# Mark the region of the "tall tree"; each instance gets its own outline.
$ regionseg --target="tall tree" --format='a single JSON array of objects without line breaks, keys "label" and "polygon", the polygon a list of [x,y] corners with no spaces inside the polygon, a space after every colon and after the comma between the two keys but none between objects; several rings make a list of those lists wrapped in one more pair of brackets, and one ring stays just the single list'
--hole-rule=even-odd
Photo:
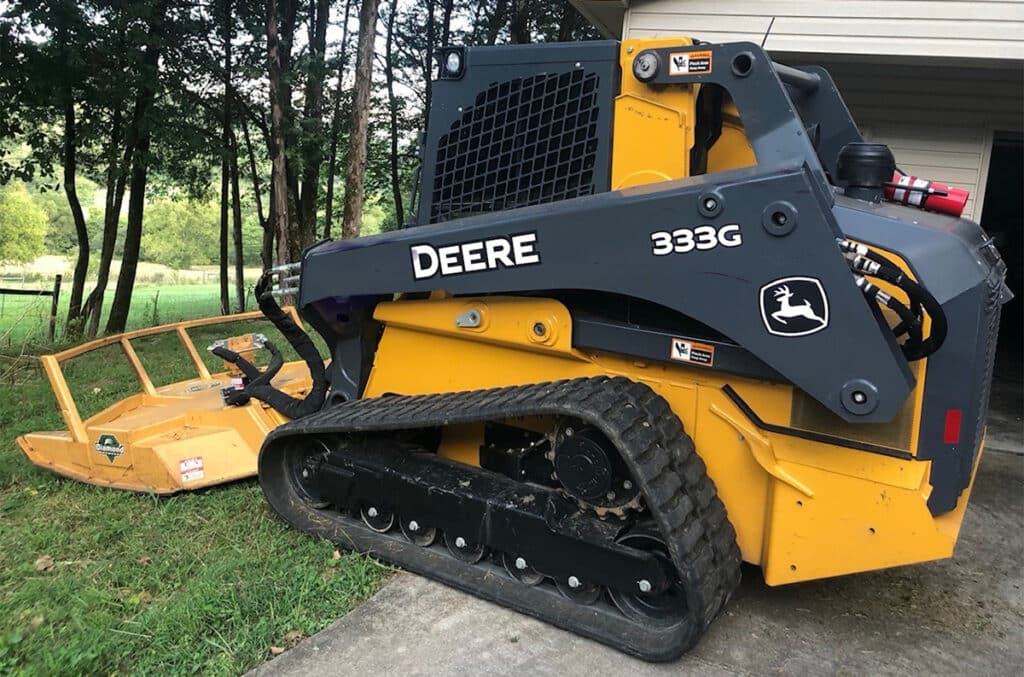
[{"label": "tall tree", "polygon": [[349,20],[353,0],[345,0],[345,7],[337,70],[336,81],[330,130],[330,144],[325,201],[325,213],[324,238],[330,239],[332,234],[333,210],[335,178],[337,169],[337,152],[342,114],[343,89],[349,33]]},{"label": "tall tree", "polygon": [[277,0],[266,0],[266,28],[268,59],[269,92],[271,115],[271,157],[272,165],[270,217],[277,240],[277,264],[283,264],[289,260],[289,227],[287,173],[285,163],[285,143],[282,68],[280,37],[280,20]]},{"label": "tall tree", "polygon": [[343,217],[343,238],[358,237],[361,225],[365,178],[364,173],[367,156],[367,136],[369,116],[369,104],[379,0],[362,0],[359,18],[359,29],[355,75],[352,99],[352,113],[345,176],[345,193]]},{"label": "tall tree", "polygon": [[80,318],[90,252],[89,240],[85,217],[77,191],[77,142],[74,82],[76,78],[77,47],[72,44],[72,22],[80,22],[81,18],[73,3],[66,1],[58,4],[56,37],[60,50],[61,72],[63,76],[64,131],[63,150],[63,179],[64,189],[75,227],[78,251],[69,301],[67,324],[77,334],[81,328]]},{"label": "tall tree", "polygon": [[229,215],[231,155],[234,146],[231,142],[232,130],[232,117],[231,104],[232,100],[231,53],[232,33],[231,0],[223,0],[221,4],[221,22],[223,49],[223,82],[224,86],[221,143],[222,152],[221,165],[221,181],[219,275],[221,314],[230,313],[228,269],[228,223]]},{"label": "tall tree", "polygon": [[246,303],[244,272],[243,225],[239,184],[238,155],[237,140],[232,135],[231,172],[231,187],[235,265],[235,285],[236,307],[237,312],[245,312]]},{"label": "tall tree", "polygon": [[392,0],[386,26],[385,71],[388,99],[390,135],[390,154],[391,184],[395,210],[396,223],[400,228],[404,222],[404,214],[400,176],[400,171],[398,113],[398,103],[395,93],[395,67],[393,57],[395,22],[398,12],[398,0]]},{"label": "tall tree", "polygon": [[[326,76],[326,32],[329,21],[330,5],[329,0],[315,0],[310,18],[310,54],[305,96],[304,118],[307,122],[302,155],[302,176],[297,197],[299,229],[299,237],[296,243],[304,247],[314,241],[317,235],[316,220],[324,139],[322,117],[323,113],[324,83]],[[301,249],[292,253],[297,258],[301,253]]]},{"label": "tall tree", "polygon": [[155,99],[158,85],[160,56],[165,43],[164,27],[168,2],[164,0],[152,6],[148,20],[148,27],[132,123],[136,140],[132,155],[132,167],[129,188],[129,207],[123,256],[117,284],[106,326],[107,333],[123,332],[126,327],[136,275],[141,240],[152,131],[151,109]]}]

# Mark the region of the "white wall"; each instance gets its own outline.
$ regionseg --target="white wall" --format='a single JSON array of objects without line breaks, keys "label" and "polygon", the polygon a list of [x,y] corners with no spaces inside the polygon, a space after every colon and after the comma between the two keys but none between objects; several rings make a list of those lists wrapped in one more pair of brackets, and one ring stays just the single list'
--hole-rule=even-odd
[{"label": "white wall", "polygon": [[828,68],[862,132],[867,139],[887,144],[891,147],[901,169],[911,174],[957,186],[972,192],[964,215],[980,220],[993,131],[1024,131],[1024,75],[1020,70],[897,65],[837,61],[834,56],[777,56],[779,61],[792,64],[819,63]]},{"label": "white wall", "polygon": [[[898,55],[904,57],[1024,59],[1024,0],[971,1],[925,0],[631,0],[624,15],[623,37],[648,37],[684,34],[712,42],[745,41],[761,42],[774,16],[774,22],[765,46],[768,50],[792,52]],[[583,0],[578,5],[601,5]]]}]

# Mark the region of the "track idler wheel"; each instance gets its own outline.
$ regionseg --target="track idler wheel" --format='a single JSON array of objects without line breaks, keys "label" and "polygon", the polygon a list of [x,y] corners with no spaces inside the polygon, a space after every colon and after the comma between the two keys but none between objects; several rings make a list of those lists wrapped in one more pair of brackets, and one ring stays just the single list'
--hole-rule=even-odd
[{"label": "track idler wheel", "polygon": [[525,558],[507,553],[504,553],[502,557],[504,567],[509,575],[513,578],[527,585],[532,586],[538,585],[544,580],[545,576],[537,571],[529,564]]},{"label": "track idler wheel", "polygon": [[393,511],[379,506],[371,505],[366,505],[360,510],[361,517],[366,526],[372,530],[379,533],[385,533],[391,530],[395,523],[395,515]]},{"label": "track idler wheel", "polygon": [[470,541],[464,537],[446,532],[444,535],[444,541],[447,548],[454,557],[466,563],[474,564],[483,559],[486,554],[487,549],[485,545]]},{"label": "track idler wheel", "polygon": [[427,526],[415,519],[409,518],[402,518],[399,522],[400,530],[407,540],[421,547],[428,547],[434,544],[437,538],[438,532],[436,528]]},{"label": "track idler wheel", "polygon": [[[639,622],[652,622],[669,625],[685,620],[687,614],[686,592],[679,580],[667,589],[659,593],[648,593],[650,583],[640,579],[635,592],[624,592],[620,590],[609,589],[610,596],[614,604],[626,617]],[[638,526],[616,539],[619,544],[653,553],[664,560],[667,567],[671,570],[673,566],[667,547],[656,529],[651,526]]]},{"label": "track idler wheel", "polygon": [[319,510],[329,507],[329,502],[321,498],[317,484],[320,467],[330,452],[329,447],[321,440],[315,439],[311,449],[296,446],[288,450],[287,463],[291,483],[295,488],[299,498],[311,508]]}]

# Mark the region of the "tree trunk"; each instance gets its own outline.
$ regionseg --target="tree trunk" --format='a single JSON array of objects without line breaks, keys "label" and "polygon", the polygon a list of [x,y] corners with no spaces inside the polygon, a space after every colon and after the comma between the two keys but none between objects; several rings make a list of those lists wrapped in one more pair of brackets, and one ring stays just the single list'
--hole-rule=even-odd
[{"label": "tree trunk", "polygon": [[249,170],[253,187],[253,192],[257,210],[257,217],[263,233],[261,252],[261,262],[264,270],[268,269],[273,266],[273,243],[274,237],[273,230],[263,212],[261,188],[256,163],[254,151],[251,141],[245,116],[242,116],[241,122],[246,145],[249,164]]},{"label": "tree trunk", "polygon": [[150,134],[148,129],[142,132],[134,154],[129,191],[129,206],[122,262],[114,297],[106,326],[106,333],[119,333],[125,330],[130,309],[131,301],[138,261],[141,239],[147,177]]},{"label": "tree trunk", "polygon": [[285,159],[284,116],[282,78],[282,68],[279,38],[279,24],[277,0],[267,0],[266,32],[267,36],[269,88],[271,112],[271,154],[272,166],[271,219],[277,239],[277,264],[287,263],[289,258],[288,225],[288,192]]},{"label": "tree trunk", "polygon": [[335,177],[337,169],[337,151],[340,128],[342,94],[349,33],[348,27],[352,0],[346,0],[338,69],[337,70],[337,79],[330,132],[330,147],[325,204],[325,215],[324,238],[330,239],[332,227]]},{"label": "tree trunk", "polygon": [[315,10],[311,19],[310,72],[306,87],[304,117],[313,141],[303,154],[303,167],[298,206],[301,239],[298,244],[300,249],[304,249],[313,243],[317,236],[316,220],[320,179],[320,170],[323,157],[321,138],[322,127],[324,82],[326,78],[325,54],[326,50],[326,33],[329,21],[330,5],[329,0],[315,0]]},{"label": "tree trunk", "polygon": [[[219,275],[220,309],[222,315],[229,314],[230,310],[228,269],[229,205],[230,196],[229,189],[229,164],[226,156],[222,159],[221,170],[220,221],[219,244]],[[227,148],[222,151],[227,154]]]},{"label": "tree trunk", "polygon": [[510,30],[510,36],[512,44],[526,44],[531,42],[531,39],[529,26],[530,12],[529,0],[512,0],[512,10]]},{"label": "tree trunk", "polygon": [[432,98],[434,59],[436,45],[435,0],[427,0],[426,48],[423,66],[424,88],[424,119],[423,126],[424,130],[429,129],[429,122]]},{"label": "tree trunk", "polygon": [[454,0],[444,0],[443,7],[442,32],[441,47],[450,45],[452,15],[454,7]]},{"label": "tree trunk", "polygon": [[236,139],[232,136],[232,153],[230,158],[234,248],[235,258],[235,280],[236,312],[245,312],[246,300],[244,274],[244,260],[241,207],[239,185],[238,150]]},{"label": "tree trunk", "polygon": [[570,2],[565,2],[563,8],[558,27],[558,41],[561,42],[571,41],[573,38],[573,34],[578,24],[580,16]]},{"label": "tree trunk", "polygon": [[219,271],[221,315],[229,314],[230,309],[228,271],[229,203],[229,168],[231,121],[231,0],[224,0],[222,19],[222,40],[224,44],[224,86],[221,146],[222,153],[221,172],[221,181]]},{"label": "tree trunk", "polygon": [[345,194],[343,216],[343,238],[358,237],[360,230],[364,188],[370,92],[372,81],[372,71],[379,0],[362,0],[360,12],[357,56],[352,101],[352,114],[345,174]]},{"label": "tree trunk", "polygon": [[88,232],[83,211],[77,194],[76,181],[77,162],[76,147],[76,124],[73,98],[68,87],[64,118],[64,188],[75,226],[78,243],[78,254],[75,266],[67,320],[67,331],[76,336],[81,334],[82,327],[78,321],[81,315],[83,295],[89,260],[89,250]]},{"label": "tree trunk", "polygon": [[136,142],[137,130],[131,128],[125,138],[125,146],[122,157],[118,157],[118,151],[121,141],[122,112],[119,107],[114,110],[108,154],[108,168],[107,172],[103,238],[96,284],[86,301],[84,313],[88,318],[87,337],[94,338],[97,334],[102,312],[104,298],[115,248],[120,217],[130,164]]},{"label": "tree trunk", "polygon": [[116,333],[124,331],[130,309],[141,240],[151,133],[147,118],[155,98],[162,44],[162,23],[165,19],[165,6],[156,6],[149,28],[146,50],[143,57],[139,90],[137,94],[132,124],[137,141],[133,144],[129,205],[125,242],[121,268],[106,327],[106,333]]},{"label": "tree trunk", "polygon": [[387,23],[385,59],[386,57],[386,76],[390,121],[390,163],[392,190],[395,207],[396,224],[400,229],[404,223],[404,212],[399,171],[398,134],[398,108],[394,88],[394,66],[392,57],[395,20],[398,8],[398,0],[392,0],[391,7]]},{"label": "tree trunk", "polygon": [[[485,45],[495,45],[502,27],[506,21],[506,10],[509,0],[498,0],[494,5],[494,9],[488,19],[487,30],[485,41]],[[489,2],[489,0],[480,0],[483,2]]]}]

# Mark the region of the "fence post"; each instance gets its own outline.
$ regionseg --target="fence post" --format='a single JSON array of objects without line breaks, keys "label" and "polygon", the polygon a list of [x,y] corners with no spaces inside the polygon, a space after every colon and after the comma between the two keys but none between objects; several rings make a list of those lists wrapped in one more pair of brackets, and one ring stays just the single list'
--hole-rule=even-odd
[{"label": "fence post", "polygon": [[58,274],[55,277],[51,300],[51,309],[49,321],[49,339],[51,343],[55,340],[55,330],[58,311],[59,298],[62,278],[62,275]]}]

